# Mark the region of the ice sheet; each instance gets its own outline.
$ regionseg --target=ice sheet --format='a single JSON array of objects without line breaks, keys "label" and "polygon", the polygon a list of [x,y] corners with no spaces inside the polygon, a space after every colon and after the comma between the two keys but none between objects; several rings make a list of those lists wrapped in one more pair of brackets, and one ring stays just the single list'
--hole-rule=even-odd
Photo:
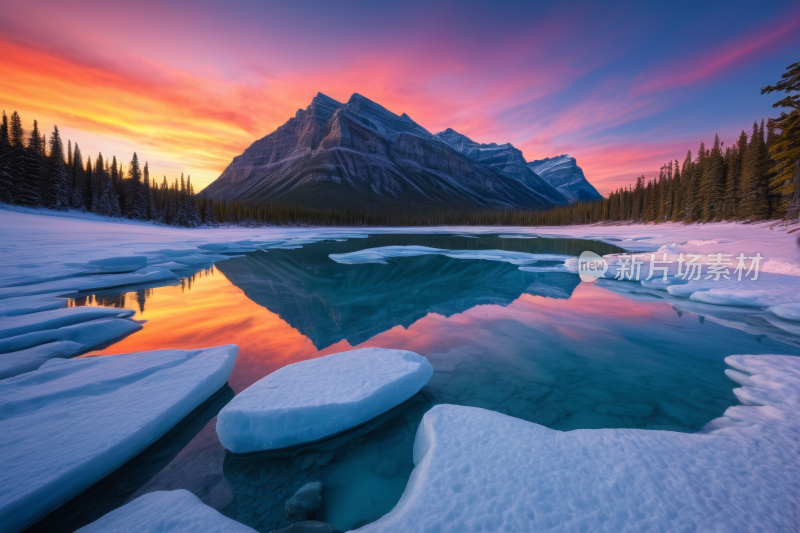
[{"label": "ice sheet", "polygon": [[236,358],[237,346],[220,347],[194,350],[163,350],[110,356],[70,359],[52,359],[35,371],[0,381],[0,531],[16,531],[28,525],[81,492],[123,464],[156,440],[226,383]]},{"label": "ice sheet", "polygon": [[257,382],[238,395],[219,412],[216,429],[223,446],[234,453],[242,453],[280,448],[318,440],[366,422],[413,396],[426,384],[434,371],[426,358],[412,352],[375,348],[366,348],[347,352],[334,354],[285,366]]},{"label": "ice sheet", "polygon": [[224,516],[212,508],[204,504],[191,492],[182,489],[173,491],[158,491],[149,493],[109,513],[92,523],[78,530],[79,533],[246,533],[255,533],[255,530]]}]

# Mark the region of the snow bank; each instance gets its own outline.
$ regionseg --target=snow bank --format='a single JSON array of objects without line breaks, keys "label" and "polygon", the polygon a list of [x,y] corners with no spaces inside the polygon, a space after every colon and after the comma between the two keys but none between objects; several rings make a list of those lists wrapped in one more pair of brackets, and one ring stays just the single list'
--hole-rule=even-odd
[{"label": "snow bank", "polygon": [[7,318],[0,321],[0,339],[32,332],[58,328],[92,320],[106,318],[123,318],[132,316],[135,312],[131,310],[99,307],[72,307]]},{"label": "snow bank", "polygon": [[280,448],[322,439],[366,422],[413,396],[428,382],[433,372],[432,366],[425,357],[408,351],[373,348],[366,348],[343,353],[334,354],[285,366],[257,382],[238,395],[219,412],[216,428],[221,442],[225,448],[235,453],[242,453]]},{"label": "snow bank", "polygon": [[98,275],[72,277],[65,279],[20,286],[0,287],[0,299],[5,298],[35,295],[57,291],[70,290],[83,291],[108,288],[125,285],[143,283],[152,283],[169,279],[177,279],[177,276],[168,270],[156,267],[148,267],[131,273]]},{"label": "snow bank", "polygon": [[58,341],[68,341],[83,344],[90,348],[100,346],[128,335],[143,328],[142,325],[131,320],[115,319],[94,320],[60,328],[33,332],[6,338],[0,340],[0,354],[11,356],[10,352],[15,352]]},{"label": "snow bank", "polygon": [[58,341],[15,352],[0,354],[0,379],[11,377],[27,372],[38,369],[41,365],[50,359],[55,358],[68,358],[89,350],[86,345],[68,341]]},{"label": "snow bank", "polygon": [[151,492],[109,513],[92,523],[78,530],[79,533],[219,533],[254,533],[255,530],[224,516],[214,509],[204,504],[192,492],[182,490]]},{"label": "snow bank", "polygon": [[787,304],[770,307],[769,310],[777,316],[784,319],[789,320],[796,321],[800,321],[800,303],[796,303],[792,304]]},{"label": "snow bank", "polygon": [[236,358],[237,347],[232,345],[198,350],[163,350],[99,357],[49,360],[38,370],[0,381],[0,531],[16,531],[30,524],[83,491],[133,457],[156,440],[226,383]]},{"label": "snow bank", "polygon": [[67,306],[67,299],[59,297],[72,294],[76,292],[67,290],[48,294],[0,299],[0,317],[6,317],[15,316],[62,308]]},{"label": "snow bank", "polygon": [[414,446],[414,470],[400,502],[389,514],[357,531],[430,531],[453,532],[486,531],[731,531],[752,530],[782,532],[796,531],[798,514],[797,497],[800,490],[800,357],[769,355],[757,356],[743,355],[725,358],[731,368],[725,373],[743,387],[734,390],[742,405],[731,407],[697,434],[629,429],[578,430],[563,433],[492,411],[440,404],[426,413],[418,430]]}]

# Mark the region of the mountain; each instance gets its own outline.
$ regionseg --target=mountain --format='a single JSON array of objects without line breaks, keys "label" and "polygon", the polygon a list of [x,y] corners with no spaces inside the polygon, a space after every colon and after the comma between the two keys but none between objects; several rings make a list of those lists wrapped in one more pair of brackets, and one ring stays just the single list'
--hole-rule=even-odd
[{"label": "mountain", "polygon": [[569,199],[570,202],[579,201],[589,201],[603,198],[587,180],[581,168],[577,166],[576,159],[564,154],[556,157],[533,161],[528,164],[528,168],[535,172]]},{"label": "mountain", "polygon": [[399,116],[359,94],[353,94],[345,105],[319,92],[305,110],[298,110],[296,115],[272,133],[256,141],[232,161],[219,177],[203,191],[210,197],[260,202],[276,202],[313,208],[345,208],[368,212],[390,209],[440,208],[459,209],[513,208],[542,209],[566,203],[566,199],[541,180],[520,180],[499,172],[496,167],[472,159],[431,134],[405,114]]},{"label": "mountain", "polygon": [[513,179],[532,189],[539,191],[554,203],[560,205],[569,203],[569,199],[547,182],[534,171],[529,168],[521,151],[509,143],[499,145],[495,143],[481,144],[450,128],[442,132],[435,134],[436,138],[445,142],[460,153],[481,164],[488,166],[500,174]]}]

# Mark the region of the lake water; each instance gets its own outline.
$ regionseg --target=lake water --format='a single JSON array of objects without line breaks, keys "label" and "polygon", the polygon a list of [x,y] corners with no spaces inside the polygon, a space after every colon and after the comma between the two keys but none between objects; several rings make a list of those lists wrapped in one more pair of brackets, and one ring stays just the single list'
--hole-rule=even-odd
[{"label": "lake water", "polygon": [[[714,316],[693,306],[667,301],[628,282],[581,283],[576,275],[556,272],[522,272],[514,265],[497,261],[452,259],[438,255],[391,259],[385,264],[338,264],[327,256],[389,245],[417,245],[456,250],[496,249],[577,256],[586,249],[602,254],[622,251],[612,245],[568,239],[513,239],[485,236],[478,238],[414,235],[390,235],[311,244],[298,249],[253,252],[200,271],[187,271],[178,284],[84,294],[71,300],[71,305],[102,305],[137,309],[135,319],[148,321],[142,330],[90,356],[163,348],[196,348],[233,343],[241,347],[229,384],[175,429],[126,466],[37,525],[33,529],[71,531],[147,491],[186,488],[228,516],[265,533],[289,525],[284,516],[284,502],[304,483],[314,478],[324,483],[322,519],[343,532],[377,519],[398,503],[412,469],[412,446],[419,421],[432,404],[447,403],[486,408],[564,431],[588,428],[634,428],[694,432],[736,402],[733,383],[724,374],[726,355],[745,353],[800,354],[798,338],[767,323],[755,311],[711,310]],[[428,357],[436,371],[426,387],[408,401],[362,426],[321,442],[274,452],[236,455],[222,449],[215,432],[216,413],[236,394],[274,370],[291,363],[361,347],[408,349]]]}]

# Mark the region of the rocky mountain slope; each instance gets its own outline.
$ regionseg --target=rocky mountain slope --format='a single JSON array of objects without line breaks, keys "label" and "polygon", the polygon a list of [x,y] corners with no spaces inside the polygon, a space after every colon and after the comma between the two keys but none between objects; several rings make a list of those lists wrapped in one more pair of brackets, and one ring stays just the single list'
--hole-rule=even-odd
[{"label": "rocky mountain slope", "polygon": [[567,203],[565,198],[524,168],[514,177],[498,165],[470,158],[427,131],[405,114],[399,116],[356,93],[344,104],[319,93],[305,110],[298,110],[295,116],[274,132],[255,142],[232,161],[219,177],[203,191],[211,197],[259,202],[278,202],[316,208],[344,208],[370,212],[386,209],[448,208],[455,209],[516,208],[539,209]]},{"label": "rocky mountain slope", "polygon": [[576,159],[564,154],[556,157],[529,162],[527,166],[568,198],[570,202],[579,201],[589,201],[602,198],[596,189],[586,179],[581,168],[577,166]]},{"label": "rocky mountain slope", "polygon": [[511,178],[533,189],[540,191],[557,204],[567,204],[569,200],[535,172],[529,168],[521,151],[509,143],[499,145],[495,143],[480,144],[450,128],[442,132],[435,134],[435,137],[445,142],[458,151],[476,162],[486,165],[503,175]]}]

